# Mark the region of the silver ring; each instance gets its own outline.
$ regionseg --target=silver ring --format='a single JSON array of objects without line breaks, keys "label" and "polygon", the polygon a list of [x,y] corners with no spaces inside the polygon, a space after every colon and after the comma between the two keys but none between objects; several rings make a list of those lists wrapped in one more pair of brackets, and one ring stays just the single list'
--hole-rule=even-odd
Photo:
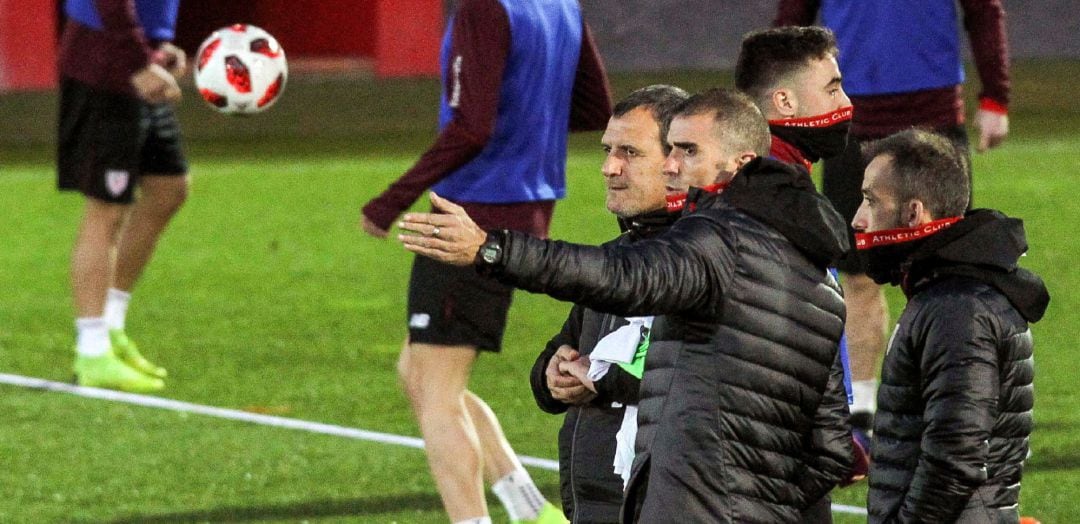
[{"label": "silver ring", "polygon": [[437,226],[435,226],[432,231],[431,236],[434,237],[438,237],[440,233],[441,229]]}]

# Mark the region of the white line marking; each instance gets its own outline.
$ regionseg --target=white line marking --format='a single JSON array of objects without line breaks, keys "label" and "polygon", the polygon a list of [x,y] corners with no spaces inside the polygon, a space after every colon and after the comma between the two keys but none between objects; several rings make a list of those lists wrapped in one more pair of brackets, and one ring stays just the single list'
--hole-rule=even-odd
[{"label": "white line marking", "polygon": [[[419,438],[378,432],[289,418],[260,414],[237,410],[202,405],[158,397],[97,388],[79,386],[37,378],[0,373],[0,384],[70,394],[82,397],[123,403],[178,412],[190,413],[275,427],[304,431],[353,439],[423,449],[423,440]],[[558,461],[528,456],[518,455],[522,464],[552,471],[559,471]],[[833,512],[867,515],[865,508],[836,504],[832,504]]]}]

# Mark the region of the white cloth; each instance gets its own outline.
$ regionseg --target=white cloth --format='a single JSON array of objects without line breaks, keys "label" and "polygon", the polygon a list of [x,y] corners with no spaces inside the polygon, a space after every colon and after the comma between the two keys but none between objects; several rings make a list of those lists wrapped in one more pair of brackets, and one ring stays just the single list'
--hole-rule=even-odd
[{"label": "white cloth", "polygon": [[[628,324],[603,337],[590,354],[590,368],[587,374],[588,378],[594,382],[605,376],[612,364],[624,363],[629,364],[633,362],[642,340],[642,328],[651,329],[654,317],[627,317]],[[626,405],[621,426],[616,435],[616,450],[613,463],[614,472],[622,478],[625,487],[629,479],[632,465],[635,455],[634,446],[637,430],[637,405]]]},{"label": "white cloth", "polygon": [[591,362],[587,377],[594,382],[605,376],[612,363],[632,363],[641,341],[642,327],[651,328],[654,317],[630,317],[626,319],[629,323],[608,334],[599,341],[589,356]]},{"label": "white cloth", "polygon": [[637,429],[637,417],[638,409],[636,405],[628,405],[625,410],[622,424],[616,435],[616,450],[613,464],[615,473],[621,477],[625,488],[630,477],[631,469],[635,456],[635,444]]}]

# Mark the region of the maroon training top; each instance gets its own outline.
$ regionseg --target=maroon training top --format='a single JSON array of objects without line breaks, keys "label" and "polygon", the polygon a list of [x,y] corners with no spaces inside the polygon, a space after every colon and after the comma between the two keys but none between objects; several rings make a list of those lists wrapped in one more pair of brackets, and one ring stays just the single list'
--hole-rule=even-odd
[{"label": "maroon training top", "polygon": [[59,72],[62,77],[71,78],[100,89],[131,94],[135,93],[130,81],[133,74],[151,63],[164,64],[164,56],[155,50],[157,43],[148,41],[138,21],[134,0],[96,0],[95,3],[105,29],[99,31],[69,20],[64,28],[59,49]]},{"label": "maroon training top", "polygon": [[[384,192],[363,207],[362,213],[380,228],[389,229],[394,220],[429,188],[480,153],[487,143],[495,127],[503,74],[510,45],[510,25],[506,11],[497,0],[477,0],[463,4],[454,17],[451,54],[462,56],[456,85],[446,91],[461,94],[455,116],[416,163]],[[603,130],[611,115],[611,98],[606,74],[588,26],[585,24],[571,103],[569,131]],[[537,236],[546,236],[553,208],[553,201],[501,204],[461,203],[476,223],[485,228],[502,228],[524,231]]]}]

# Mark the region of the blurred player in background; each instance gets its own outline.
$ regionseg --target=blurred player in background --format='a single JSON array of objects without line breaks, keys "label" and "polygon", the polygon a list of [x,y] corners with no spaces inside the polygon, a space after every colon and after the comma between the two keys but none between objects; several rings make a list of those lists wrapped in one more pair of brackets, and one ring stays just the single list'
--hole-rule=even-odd
[{"label": "blurred player in background", "polygon": [[[961,23],[968,33],[982,87],[975,123],[979,133],[977,148],[980,152],[999,145],[1008,135],[1009,72],[1004,10],[1000,0],[960,0],[961,14],[954,0],[851,2],[835,0],[780,0],[775,25],[812,25],[820,12],[822,24],[835,32],[840,48],[839,62],[846,91],[850,94],[854,109],[851,132],[854,138],[843,155],[825,161],[823,192],[849,222],[861,202],[860,185],[866,165],[859,150],[862,143],[912,127],[931,128],[950,138],[965,155],[969,155],[962,90],[964,78],[960,32]],[[848,314],[846,332],[851,352],[854,398],[852,422],[863,434],[870,428],[876,405],[876,374],[885,343],[889,315],[882,288],[866,276],[862,259],[853,253],[840,262]]]},{"label": "blurred player in background", "polygon": [[[618,523],[625,481],[632,463],[638,397],[652,317],[622,318],[575,304],[559,332],[537,357],[531,375],[532,392],[539,407],[550,414],[565,414],[559,438],[560,482],[564,514],[574,523]],[[689,96],[684,90],[664,84],[638,89],[616,104],[601,142],[607,155],[601,169],[607,187],[606,208],[617,217],[622,233],[608,244],[623,245],[654,236],[665,230],[680,215],[666,211],[664,163],[670,148],[664,141],[673,111]]]},{"label": "blurred player in background", "polygon": [[73,251],[71,268],[77,332],[75,374],[80,385],[135,391],[153,391],[163,389],[166,371],[143,358],[125,332],[125,318],[131,293],[168,222],[186,199],[188,184],[186,160],[182,152],[179,128],[171,105],[182,96],[176,79],[187,71],[185,52],[169,43],[174,36],[179,0],[67,0],[64,6],[67,22],[61,37],[59,67],[61,78],[58,154],[58,188],[79,191],[85,196],[84,213]]},{"label": "blurred player in background", "polygon": [[[605,72],[576,0],[461,0],[450,17],[442,51],[443,86],[439,136],[409,171],[363,207],[362,228],[376,237],[385,237],[394,220],[428,189],[464,204],[470,215],[486,227],[518,230],[545,237],[556,201],[564,196],[567,131],[603,129],[612,111]],[[457,268],[417,256],[409,284],[408,313],[409,334],[397,366],[423,435],[431,469],[451,522],[490,523],[484,497],[483,476],[493,483],[493,490],[515,521],[563,522],[562,513],[544,499],[515,456],[491,408],[468,389],[469,376],[478,352],[500,350],[512,288],[481,277],[471,268]]]}]

